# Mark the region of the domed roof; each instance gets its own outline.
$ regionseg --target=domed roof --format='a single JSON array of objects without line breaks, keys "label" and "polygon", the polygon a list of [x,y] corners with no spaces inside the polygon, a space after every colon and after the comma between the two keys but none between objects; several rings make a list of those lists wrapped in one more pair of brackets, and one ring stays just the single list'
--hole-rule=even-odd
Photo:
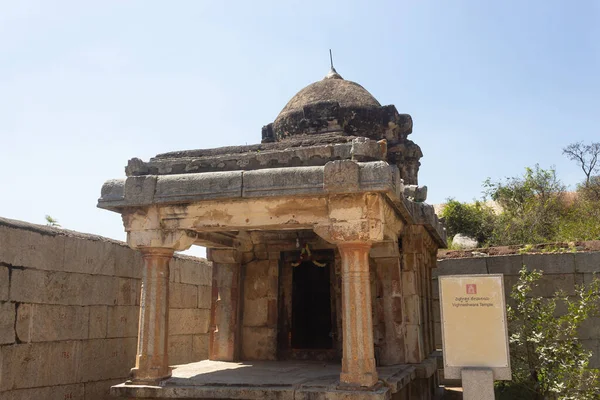
[{"label": "domed roof", "polygon": [[344,80],[333,68],[328,75],[323,79],[307,86],[298,92],[286,105],[282,110],[277,118],[283,115],[291,112],[300,111],[305,107],[314,104],[324,102],[337,102],[340,107],[349,108],[378,108],[382,106],[369,92],[360,85],[352,81]]},{"label": "domed roof", "polygon": [[409,116],[400,116],[393,105],[383,106],[365,89],[360,85],[354,82],[345,80],[332,68],[325,78],[310,85],[301,90],[290,100],[272,123],[263,127],[262,134],[263,143],[286,140],[299,135],[319,135],[323,134],[332,135],[365,137],[378,140],[396,135],[395,131],[411,133],[412,121]]}]

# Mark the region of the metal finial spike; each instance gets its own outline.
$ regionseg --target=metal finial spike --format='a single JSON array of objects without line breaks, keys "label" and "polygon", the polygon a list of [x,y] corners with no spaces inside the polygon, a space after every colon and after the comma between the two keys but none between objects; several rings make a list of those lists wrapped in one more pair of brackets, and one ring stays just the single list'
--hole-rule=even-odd
[{"label": "metal finial spike", "polygon": [[330,56],[330,70],[328,74],[326,75],[324,79],[343,79],[337,72],[334,67],[333,64],[332,52],[330,48],[329,50]]},{"label": "metal finial spike", "polygon": [[333,50],[329,49],[330,57],[330,66],[333,71],[334,69],[332,55],[332,51]]}]

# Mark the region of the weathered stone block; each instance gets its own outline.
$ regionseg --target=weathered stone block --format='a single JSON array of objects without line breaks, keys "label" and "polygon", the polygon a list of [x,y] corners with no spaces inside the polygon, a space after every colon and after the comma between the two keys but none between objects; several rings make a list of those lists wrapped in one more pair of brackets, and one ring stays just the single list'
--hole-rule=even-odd
[{"label": "weathered stone block", "polygon": [[523,255],[523,264],[530,270],[536,269],[541,271],[545,274],[567,274],[575,272],[575,255],[572,253],[567,253],[563,254],[527,254]]},{"label": "weathered stone block", "polygon": [[14,327],[15,323],[15,303],[5,302],[0,302],[0,344],[11,344],[15,342],[15,331]]},{"label": "weathered stone block", "polygon": [[16,229],[4,226],[0,226],[0,255],[0,260],[5,263],[15,266],[28,267],[45,270],[62,270],[64,258],[65,241],[65,237],[60,235],[55,236],[42,234],[22,229]]},{"label": "weathered stone block", "polygon": [[575,278],[573,272],[568,274],[554,274],[542,275],[539,281],[539,285],[532,290],[532,295],[537,296],[550,297],[554,296],[557,291],[561,290],[565,292],[566,294],[571,296],[575,294]]},{"label": "weathered stone block", "polygon": [[139,299],[141,292],[141,280],[130,278],[115,278],[117,282],[118,287],[117,296],[117,305],[139,305]]},{"label": "weathered stone block", "polygon": [[509,255],[505,256],[497,256],[489,257],[485,258],[487,265],[487,271],[491,274],[518,275],[523,265],[523,255]]},{"label": "weathered stone block", "polygon": [[423,340],[422,333],[422,327],[418,325],[411,324],[407,324],[406,329],[406,337],[405,341],[406,347],[406,363],[420,363],[425,357]]},{"label": "weathered stone block", "polygon": [[198,304],[198,287],[195,285],[183,284],[171,282],[169,289],[169,308],[196,308]]},{"label": "weathered stone block", "polygon": [[268,297],[273,298],[277,298],[278,288],[278,278],[269,274],[270,268],[270,262],[267,260],[262,260],[260,261],[253,261],[245,266],[244,293],[245,298],[252,300]]},{"label": "weathered stone block", "polygon": [[[107,380],[95,382],[88,382],[84,384],[85,392],[85,400],[114,400],[114,397],[110,395],[110,387],[124,382],[126,376],[119,379]],[[57,400],[61,400],[63,398],[57,398]]]},{"label": "weathered stone block", "polygon": [[102,338],[107,338],[108,314],[108,306],[88,306],[89,312],[89,339]]},{"label": "weathered stone block", "polygon": [[588,351],[592,351],[592,356],[590,359],[589,367],[597,369],[600,368],[600,341],[593,339],[595,340],[581,340],[582,346]]},{"label": "weathered stone block", "polygon": [[328,162],[323,169],[323,182],[322,186],[325,191],[333,193],[347,193],[359,191],[360,180],[359,182],[359,164],[350,160],[338,160]]},{"label": "weathered stone block", "polygon": [[582,323],[578,332],[578,339],[591,339],[600,340],[600,317],[590,317]]},{"label": "weathered stone block", "polygon": [[9,271],[7,267],[1,266],[0,267],[0,301],[5,301],[9,299]]},{"label": "weathered stone block", "polygon": [[401,274],[402,288],[402,292],[404,296],[415,295],[419,294],[418,293],[417,271],[402,271]]},{"label": "weathered stone block", "polygon": [[159,176],[157,180],[156,191],[154,197],[154,201],[158,203],[163,202],[171,202],[181,200],[203,200],[223,198],[238,198],[242,196],[242,171],[227,171],[225,172],[215,172],[169,175]]},{"label": "weathered stone block", "polygon": [[204,262],[200,260],[194,261],[187,259],[174,257],[170,263],[170,279],[172,282],[211,286],[212,284],[212,265],[207,262]]},{"label": "weathered stone block", "polygon": [[141,279],[143,262],[141,252],[132,249],[126,246],[116,244],[112,244],[115,255],[115,276],[126,277]]},{"label": "weathered stone block", "polygon": [[151,204],[153,201],[155,192],[157,191],[157,176],[130,176],[125,180],[124,193],[124,197],[127,204],[132,206],[137,205],[142,205]]},{"label": "weathered stone block", "polygon": [[113,276],[115,272],[115,253],[113,244],[105,241],[76,238],[69,238],[65,240],[64,261],[64,271],[81,273],[107,275]]},{"label": "weathered stone block", "polygon": [[404,298],[405,314],[406,322],[410,324],[417,324],[421,323],[421,298],[416,295],[405,295]]},{"label": "weathered stone block", "polygon": [[277,351],[277,330],[272,328],[260,327],[242,327],[242,333],[243,337],[242,344],[242,359],[247,360],[276,360]]},{"label": "weathered stone block", "polygon": [[600,273],[584,273],[583,276],[583,283],[584,285],[588,285],[592,283],[594,279],[600,279]]},{"label": "weathered stone block", "polygon": [[577,272],[590,273],[596,273],[600,274],[600,252],[591,252],[587,253],[575,253],[575,265]]},{"label": "weathered stone block", "polygon": [[210,309],[211,307],[212,286],[206,286],[202,285],[197,287],[198,289],[198,303],[197,308]]},{"label": "weathered stone block", "polygon": [[82,347],[81,360],[79,365],[87,367],[79,368],[77,376],[79,382],[83,382],[114,379],[128,376],[130,369],[135,365],[135,361],[137,338],[121,338],[117,339],[97,339],[82,341]]},{"label": "weathered stone block", "polygon": [[209,355],[209,334],[200,334],[198,335],[193,335],[193,343],[192,341],[193,349],[192,348],[193,355],[193,360],[194,362],[203,360],[208,359]]},{"label": "weathered stone block", "polygon": [[207,259],[214,263],[223,264],[237,264],[241,262],[241,253],[235,250],[227,249],[207,249]]},{"label": "weathered stone block", "polygon": [[260,298],[258,299],[248,299],[244,302],[243,321],[243,326],[248,327],[256,327],[269,326],[269,303],[270,299],[266,298]]},{"label": "weathered stone block", "polygon": [[75,383],[79,382],[78,373],[81,365],[89,366],[87,371],[93,371],[95,363],[81,363],[81,341],[62,341],[58,342],[45,342],[5,346],[1,347],[0,368],[0,391],[35,387],[50,386]]},{"label": "weathered stone block", "polygon": [[11,281],[11,297],[14,301],[30,303],[60,304],[69,305],[114,305],[117,301],[117,278],[105,276],[48,271],[26,270],[13,270]]},{"label": "weathered stone block", "polygon": [[169,336],[168,340],[169,352],[169,364],[172,365],[186,364],[193,361],[192,340],[192,335],[178,335],[174,336]]},{"label": "weathered stone block", "polygon": [[[65,399],[74,400],[84,400],[84,384],[75,384],[73,385],[64,385],[27,389],[23,389],[5,392],[2,393],[2,400],[30,400],[34,399],[45,400],[61,400]],[[98,400],[105,400],[104,398],[98,397],[97,398],[89,397],[89,399]]]},{"label": "weathered stone block", "polygon": [[113,306],[108,308],[108,313],[107,338],[114,338],[137,337],[139,320],[139,306]]},{"label": "weathered stone block", "polygon": [[55,341],[84,339],[88,339],[88,323],[89,311],[86,307],[76,306],[45,305],[39,304],[21,304],[18,308],[17,313],[16,332],[20,341],[25,342],[32,342]]},{"label": "weathered stone block", "polygon": [[432,275],[435,276],[451,275],[472,274],[487,274],[488,272],[485,258],[463,258],[459,259],[446,259],[438,263],[438,267],[432,270]]},{"label": "weathered stone block", "polygon": [[200,334],[208,333],[210,322],[210,311],[205,309],[171,309],[169,312],[169,335],[177,335]]},{"label": "weathered stone block", "polygon": [[318,193],[322,192],[324,186],[323,181],[323,167],[289,167],[285,168],[275,168],[251,171],[245,171],[243,175],[243,192],[242,196],[246,198],[270,196],[296,195],[305,194]]}]

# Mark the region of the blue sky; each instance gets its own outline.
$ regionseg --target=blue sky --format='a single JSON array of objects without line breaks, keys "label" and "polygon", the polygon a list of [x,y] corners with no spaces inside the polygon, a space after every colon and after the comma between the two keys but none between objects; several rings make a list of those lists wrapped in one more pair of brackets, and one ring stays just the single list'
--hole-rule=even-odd
[{"label": "blue sky", "polygon": [[584,177],[575,164],[562,157],[561,148],[574,141],[600,141],[600,1],[362,1],[103,1],[99,2],[0,0],[0,216],[43,224],[48,213],[66,228],[124,239],[120,215],[95,208],[103,181],[124,176],[124,167],[129,157],[149,158],[160,152],[260,142],[261,126],[271,122],[289,99],[305,85],[322,78],[328,71],[328,49],[332,47],[337,71],[345,78],[360,83],[383,104],[395,104],[399,112],[411,114],[415,123],[412,138],[424,151],[419,183],[429,186],[429,202],[438,203],[451,196],[465,202],[481,196],[481,181],[519,175],[527,165],[556,166],[560,178],[571,187]]}]

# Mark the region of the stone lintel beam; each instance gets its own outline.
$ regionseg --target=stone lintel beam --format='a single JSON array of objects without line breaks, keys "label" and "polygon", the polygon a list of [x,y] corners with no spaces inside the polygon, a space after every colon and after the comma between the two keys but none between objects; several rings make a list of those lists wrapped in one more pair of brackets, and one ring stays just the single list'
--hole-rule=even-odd
[{"label": "stone lintel beam", "polygon": [[194,244],[209,248],[220,249],[234,249],[240,251],[248,251],[252,249],[252,243],[249,237],[245,234],[241,233],[234,235],[228,233],[210,232],[196,232],[196,239]]},{"label": "stone lintel beam", "polygon": [[240,337],[241,279],[241,270],[242,253],[235,250],[207,249],[207,258],[213,262],[211,308],[211,327],[209,339],[209,359],[216,361],[235,361],[239,360],[240,344]]}]

